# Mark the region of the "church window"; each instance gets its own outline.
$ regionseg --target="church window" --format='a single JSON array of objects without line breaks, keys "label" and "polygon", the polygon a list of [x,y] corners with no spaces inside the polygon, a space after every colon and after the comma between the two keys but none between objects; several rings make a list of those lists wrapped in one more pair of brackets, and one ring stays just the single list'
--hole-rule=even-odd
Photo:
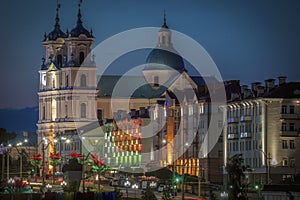
[{"label": "church window", "polygon": [[159,77],[158,76],[154,76],[154,86],[158,87],[159,85]]},{"label": "church window", "polygon": [[69,87],[69,77],[70,76],[66,75],[66,81],[65,79],[66,85],[66,87]]},{"label": "church window", "polygon": [[86,87],[86,75],[82,74],[84,75],[81,75],[80,80],[80,86],[82,87]]},{"label": "church window", "polygon": [[43,105],[42,110],[42,120],[45,120],[46,110],[45,109],[45,105]]},{"label": "church window", "polygon": [[68,118],[68,106],[69,105],[65,104],[65,118]]},{"label": "church window", "polygon": [[103,110],[102,109],[98,109],[97,112],[97,118],[98,120],[102,120],[103,112]]},{"label": "church window", "polygon": [[165,36],[162,36],[162,44],[166,44],[166,40]]},{"label": "church window", "polygon": [[83,103],[81,105],[81,118],[86,118],[86,105],[87,104]]},{"label": "church window", "polygon": [[79,55],[80,66],[83,62],[85,57],[84,55],[84,52],[80,52]]},{"label": "church window", "polygon": [[58,54],[60,55],[57,55],[57,64],[60,66],[62,66],[62,55]]}]

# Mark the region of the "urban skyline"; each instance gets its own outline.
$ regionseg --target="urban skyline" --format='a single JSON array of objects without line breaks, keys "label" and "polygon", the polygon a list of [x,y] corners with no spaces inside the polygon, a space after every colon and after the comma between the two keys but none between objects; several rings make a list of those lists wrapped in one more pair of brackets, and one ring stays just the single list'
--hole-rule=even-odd
[{"label": "urban skyline", "polygon": [[[95,45],[109,37],[120,32],[134,28],[160,26],[163,18],[163,10],[166,8],[168,24],[170,28],[184,33],[196,40],[205,48],[217,65],[224,80],[235,79],[240,79],[242,83],[248,85],[252,82],[273,78],[282,75],[287,76],[289,81],[299,81],[297,74],[299,62],[297,55],[300,42],[298,36],[300,31],[299,26],[299,17],[296,11],[300,4],[296,1],[285,3],[280,1],[247,3],[232,1],[221,3],[216,1],[208,2],[191,1],[188,5],[177,1],[171,1],[153,3],[147,2],[140,3],[132,1],[119,3],[113,2],[109,3],[96,1],[84,1],[82,5],[83,22],[88,29],[92,28],[95,36]],[[49,33],[54,25],[56,2],[52,1],[41,2],[36,0],[30,4],[25,2],[9,1],[2,6],[2,18],[7,19],[4,24],[8,31],[1,33],[2,42],[4,46],[8,46],[7,50],[3,51],[3,56],[0,93],[4,94],[1,103],[0,108],[20,108],[37,106],[37,93],[38,86],[37,71],[41,64],[41,59],[44,52],[41,43],[45,31]],[[61,1],[60,18],[62,31],[71,30],[76,24],[77,1]],[[6,40],[11,36],[15,40]],[[22,95],[22,101],[17,97]]]}]

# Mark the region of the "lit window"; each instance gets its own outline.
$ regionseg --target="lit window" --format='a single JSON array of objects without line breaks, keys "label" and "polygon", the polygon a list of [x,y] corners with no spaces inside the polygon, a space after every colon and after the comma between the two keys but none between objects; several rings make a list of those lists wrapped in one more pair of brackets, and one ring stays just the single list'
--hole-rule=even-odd
[{"label": "lit window", "polygon": [[288,166],[288,159],[287,158],[283,158],[282,162],[282,166]]}]

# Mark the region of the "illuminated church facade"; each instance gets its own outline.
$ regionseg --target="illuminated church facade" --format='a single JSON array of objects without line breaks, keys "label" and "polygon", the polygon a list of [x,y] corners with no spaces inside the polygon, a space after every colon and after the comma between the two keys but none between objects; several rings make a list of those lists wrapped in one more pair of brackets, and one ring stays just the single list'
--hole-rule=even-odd
[{"label": "illuminated church facade", "polygon": [[[45,49],[45,53],[39,73],[40,78],[39,91],[39,120],[37,124],[38,130],[39,153],[45,153],[45,161],[48,163],[50,152],[59,152],[63,155],[67,155],[71,152],[83,152],[85,148],[85,143],[92,144],[94,153],[100,153],[106,160],[117,168],[134,166],[139,167],[145,167],[144,163],[156,163],[158,167],[165,167],[174,164],[173,170],[199,176],[205,173],[201,171],[199,159],[199,149],[204,138],[206,126],[198,127],[201,116],[210,114],[204,111],[204,107],[210,104],[204,100],[199,101],[200,93],[207,90],[203,79],[189,76],[185,68],[183,59],[174,48],[172,42],[172,33],[167,25],[165,15],[163,24],[158,33],[158,41],[155,49],[150,52],[146,60],[147,64],[143,71],[144,76],[134,77],[125,77],[127,82],[136,81],[147,83],[135,91],[130,98],[129,108],[124,107],[123,112],[131,113],[140,113],[131,115],[132,119],[121,118],[123,127],[115,127],[116,122],[109,122],[114,128],[100,136],[96,128],[102,128],[109,119],[115,118],[111,105],[111,97],[113,86],[117,83],[121,76],[103,76],[97,81],[97,66],[91,53],[94,41],[93,31],[89,31],[83,26],[80,3],[79,3],[76,26],[70,31],[63,32],[60,27],[58,9],[56,14],[54,30],[44,37],[43,45]],[[141,124],[146,124],[151,120],[156,126],[151,128],[154,134],[151,140],[139,140],[140,137],[144,138]],[[165,149],[142,157],[143,149],[151,152],[161,149]],[[129,129],[126,123],[131,120],[138,126]],[[213,171],[218,183],[221,178],[221,170],[217,170],[219,176]],[[223,150],[221,141],[217,146],[217,151]],[[216,160],[222,161],[222,155],[217,153]],[[113,100],[123,101],[124,97],[120,96]],[[202,123],[207,125],[209,117],[201,118],[207,121]],[[147,116],[140,112],[147,109]],[[175,141],[176,134],[180,135]],[[50,171],[52,166],[47,165]],[[194,137],[187,141],[188,137]],[[63,159],[63,164],[67,161]]]}]

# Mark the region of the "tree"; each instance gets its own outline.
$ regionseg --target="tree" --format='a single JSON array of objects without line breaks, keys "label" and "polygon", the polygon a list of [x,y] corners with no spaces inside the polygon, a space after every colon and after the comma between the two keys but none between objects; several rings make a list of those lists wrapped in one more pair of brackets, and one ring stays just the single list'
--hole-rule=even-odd
[{"label": "tree", "polygon": [[243,165],[243,161],[242,154],[237,154],[228,159],[226,167],[226,169],[228,173],[228,183],[229,195],[229,199],[234,200],[240,200],[247,199],[247,195],[245,189],[245,184],[242,183],[242,178],[246,177],[245,176],[244,172],[246,169],[247,168]]},{"label": "tree", "polygon": [[148,188],[144,191],[142,191],[142,199],[145,200],[157,200],[157,199],[153,192],[150,188],[151,187],[146,187]]},{"label": "tree", "polygon": [[164,190],[163,193],[162,200],[172,200],[172,196],[171,198],[170,191],[168,190]]},{"label": "tree", "polygon": [[7,142],[10,140],[14,139],[16,137],[16,133],[14,132],[6,132],[8,131],[4,128],[0,128],[0,144]]}]

